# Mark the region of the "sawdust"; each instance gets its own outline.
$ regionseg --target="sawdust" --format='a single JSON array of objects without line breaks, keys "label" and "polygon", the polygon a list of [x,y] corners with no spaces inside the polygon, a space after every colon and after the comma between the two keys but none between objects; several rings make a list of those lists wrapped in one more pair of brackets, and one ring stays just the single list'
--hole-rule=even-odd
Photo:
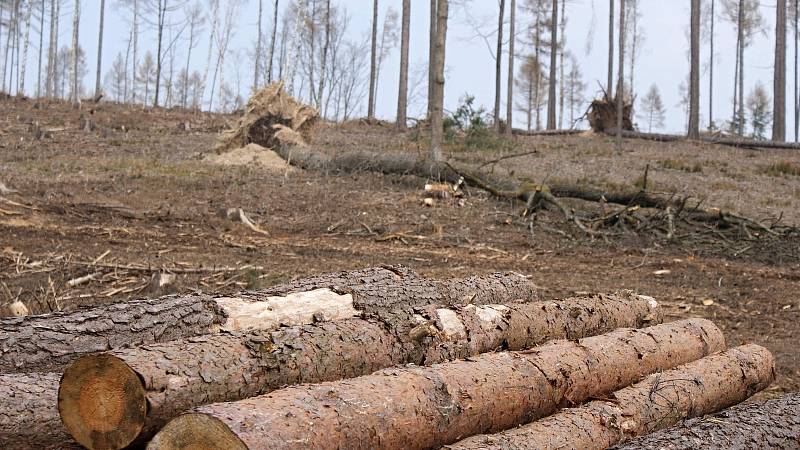
[{"label": "sawdust", "polygon": [[210,154],[203,159],[206,163],[225,166],[244,166],[255,165],[260,166],[269,171],[273,171],[277,173],[296,172],[298,169],[290,165],[283,159],[273,151],[259,145],[251,143],[242,148],[238,148],[222,154]]}]

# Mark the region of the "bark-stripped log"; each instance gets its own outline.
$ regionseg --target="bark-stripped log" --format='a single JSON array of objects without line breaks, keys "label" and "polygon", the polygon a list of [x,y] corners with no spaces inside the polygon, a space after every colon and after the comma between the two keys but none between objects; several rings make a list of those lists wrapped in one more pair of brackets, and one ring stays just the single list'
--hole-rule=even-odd
[{"label": "bark-stripped log", "polygon": [[[616,392],[607,400],[596,400],[576,408],[563,410],[551,416],[517,428],[493,435],[473,436],[447,448],[453,450],[488,449],[507,450],[577,448],[587,450],[600,450],[672,425],[685,418],[711,413],[741,402],[768,386],[774,380],[774,360],[768,349],[752,344],[739,347],[686,364],[675,369],[652,375],[641,382]],[[708,443],[697,441],[695,448],[706,448]]]},{"label": "bark-stripped log", "polygon": [[632,441],[615,448],[619,450],[690,450],[703,449],[716,450],[765,448],[795,450],[800,449],[800,393],[790,393],[769,401],[742,404],[709,416],[690,419],[675,427],[666,429]]},{"label": "bark-stripped log", "polygon": [[202,406],[169,422],[150,442],[148,449],[194,448],[202,443],[212,448],[243,449],[277,449],[281,448],[324,449],[340,448],[357,449],[417,449],[436,448],[475,434],[501,431],[553,413],[557,408],[607,394],[638,380],[645,375],[697,359],[724,348],[724,340],[720,331],[708,320],[694,319],[646,328],[642,330],[620,329],[607,334],[575,341],[554,341],[528,351],[485,354],[465,360],[423,368],[414,367],[389,369],[367,376],[336,382],[285,388],[267,395],[234,402]]},{"label": "bark-stripped log", "polygon": [[105,351],[126,346],[162,342],[220,331],[240,331],[258,329],[274,329],[281,325],[294,325],[336,320],[364,315],[379,315],[401,306],[459,303],[465,292],[475,292],[473,303],[503,303],[536,298],[535,285],[521,275],[510,273],[439,282],[424,279],[405,267],[391,267],[387,266],[318,276],[259,291],[242,293],[235,296],[219,297],[196,294],[135,301],[70,312],[0,320],[0,372],[57,371],[84,354]]},{"label": "bark-stripped log", "polygon": [[[64,421],[75,438],[89,448],[123,448],[136,438],[146,439],[168,420],[188,409],[207,403],[237,400],[266,393],[290,384],[330,381],[364,375],[383,368],[412,363],[419,366],[472,356],[497,349],[525,349],[551,339],[564,338],[575,339],[598,334],[622,327],[636,327],[661,322],[661,314],[654,299],[627,292],[617,294],[579,297],[560,301],[481,306],[469,305],[457,308],[422,307],[412,311],[400,310],[379,319],[350,319],[337,322],[286,328],[272,332],[214,335],[133,349],[123,349],[102,355],[86,356],[68,368],[61,384],[59,407]],[[135,415],[107,414],[103,424],[93,416],[84,417],[81,412],[98,409],[94,405],[112,404],[120,392],[127,392],[118,410],[136,411]],[[122,389],[129,381],[139,388]],[[129,431],[123,436],[118,433],[122,429]]]},{"label": "bark-stripped log", "polygon": [[28,449],[34,448],[43,449],[63,449],[82,448],[70,438],[59,417],[56,405],[57,399],[57,391],[60,375],[55,373],[31,373],[27,374],[0,374],[0,447],[5,450]]}]

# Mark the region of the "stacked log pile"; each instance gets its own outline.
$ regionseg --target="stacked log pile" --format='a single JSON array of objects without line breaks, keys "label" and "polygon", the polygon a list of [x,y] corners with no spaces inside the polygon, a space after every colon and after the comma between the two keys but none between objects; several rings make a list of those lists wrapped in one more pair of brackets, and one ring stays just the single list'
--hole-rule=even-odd
[{"label": "stacked log pile", "polygon": [[528,278],[512,273],[439,281],[429,280],[402,266],[387,266],[310,277],[263,290],[224,297],[201,294],[173,296],[64,313],[0,321],[0,447],[12,448],[162,449],[205,448],[244,449],[279,448],[488,448],[605,448],[738,403],[767,386],[774,378],[772,357],[767,350],[751,344],[727,350],[722,333],[712,322],[699,318],[664,324],[656,299],[626,291],[543,301]]}]

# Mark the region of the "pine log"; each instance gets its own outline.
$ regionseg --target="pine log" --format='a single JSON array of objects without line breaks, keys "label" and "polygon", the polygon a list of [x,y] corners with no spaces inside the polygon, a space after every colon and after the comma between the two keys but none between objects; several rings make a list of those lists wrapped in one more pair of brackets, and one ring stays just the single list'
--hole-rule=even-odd
[{"label": "pine log", "polygon": [[716,450],[765,448],[795,450],[800,449],[800,393],[789,393],[778,398],[762,402],[751,402],[733,407],[711,415],[688,420],[675,427],[666,429],[634,440],[615,448],[619,450],[690,450],[703,449]]},{"label": "pine log", "polygon": [[[675,369],[652,375],[640,382],[616,392],[607,399],[593,401],[576,408],[563,410],[551,416],[517,428],[493,435],[473,436],[447,448],[451,450],[489,449],[506,450],[520,450],[524,449],[551,450],[566,448],[578,448],[588,450],[602,450],[637,436],[642,436],[673,425],[683,419],[714,412],[741,402],[767,387],[774,379],[774,360],[768,349],[752,344],[731,349],[681,366]],[[693,448],[707,448],[708,441],[697,441]]]},{"label": "pine log", "polygon": [[[781,142],[765,140],[759,140],[743,138],[729,137],[701,136],[697,141],[713,144],[757,150],[770,149],[800,150],[800,144],[791,142]],[[660,142],[689,142],[685,135],[676,135],[653,133],[647,133],[629,130],[623,130],[622,135],[625,138],[648,140]],[[616,127],[605,131],[608,135],[616,136]]]},{"label": "pine log", "polygon": [[148,449],[186,449],[203,444],[211,448],[242,449],[335,449],[427,449],[449,444],[471,435],[504,430],[550,414],[560,407],[608,394],[649,374],[695,360],[724,348],[723,334],[708,320],[692,319],[638,330],[620,329],[604,335],[574,341],[558,340],[523,352],[489,353],[459,361],[427,367],[392,368],[370,375],[342,381],[290,387],[261,396],[238,401],[201,406],[169,422],[150,442]]},{"label": "pine log", "polygon": [[6,450],[18,450],[35,448],[42,449],[72,449],[81,447],[70,438],[59,417],[57,407],[57,391],[60,375],[55,373],[30,373],[26,374],[0,374],[0,447]]},{"label": "pine log", "polygon": [[273,329],[279,326],[337,320],[363,315],[381,315],[402,305],[458,304],[464,296],[470,295],[474,303],[503,303],[536,298],[535,285],[521,275],[510,273],[439,282],[424,279],[408,268],[387,266],[318,276],[262,290],[224,297],[195,294],[134,301],[69,312],[0,320],[0,372],[59,371],[82,355],[133,345],[162,342],[220,331],[239,331],[257,329]]},{"label": "pine log", "polygon": [[[575,339],[598,334],[622,327],[637,327],[661,322],[660,309],[652,298],[624,292],[617,294],[579,297],[560,301],[485,306],[467,305],[459,308],[419,307],[409,315],[404,309],[378,319],[351,319],[328,323],[284,328],[278,331],[241,334],[222,334],[83,357],[67,369],[60,387],[59,409],[64,422],[76,440],[89,448],[123,448],[136,439],[143,442],[169,420],[186,410],[207,403],[231,401],[264,394],[290,384],[330,381],[365,375],[384,368],[405,364],[428,365],[500,349],[520,350],[557,338]],[[135,411],[135,415],[105,414],[101,424],[93,415],[85,417],[81,414],[107,404],[118,404],[120,411]],[[121,402],[114,403],[120,391],[126,393]],[[135,387],[123,389],[129,383]]]}]

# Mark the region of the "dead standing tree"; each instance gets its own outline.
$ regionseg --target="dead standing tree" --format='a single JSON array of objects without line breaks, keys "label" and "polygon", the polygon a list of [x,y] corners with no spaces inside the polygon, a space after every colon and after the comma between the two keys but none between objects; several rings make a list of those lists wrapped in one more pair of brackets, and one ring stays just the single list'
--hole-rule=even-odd
[{"label": "dead standing tree", "polygon": [[411,0],[403,0],[402,11],[400,68],[396,124],[399,129],[405,129],[407,125],[408,89],[409,44],[410,32]]},{"label": "dead standing tree", "polygon": [[[430,161],[439,161],[443,159],[441,148],[443,136],[443,103],[445,79],[444,75],[446,39],[449,4],[448,0],[436,0],[436,10],[435,33],[435,42],[432,61],[430,63],[430,79],[434,82],[431,91],[430,105],[431,141],[429,155]],[[430,25],[434,28],[434,22]]]}]

